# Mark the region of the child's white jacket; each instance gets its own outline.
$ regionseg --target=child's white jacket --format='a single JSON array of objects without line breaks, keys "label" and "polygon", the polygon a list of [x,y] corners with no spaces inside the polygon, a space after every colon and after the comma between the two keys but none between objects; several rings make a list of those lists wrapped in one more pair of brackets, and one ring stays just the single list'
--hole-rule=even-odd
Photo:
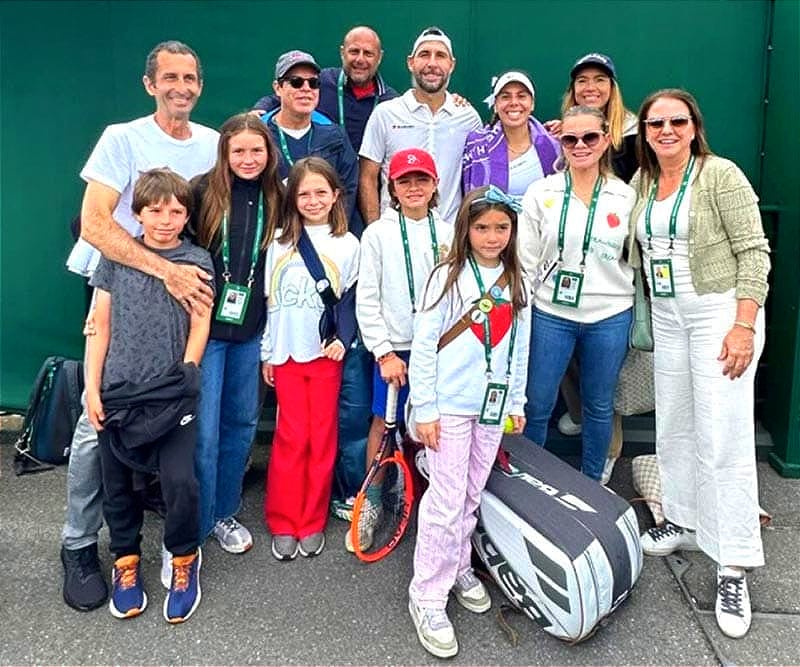
[{"label": "child's white jacket", "polygon": [[[359,278],[356,293],[356,313],[360,331],[366,348],[377,357],[394,350],[410,350],[413,328],[413,312],[408,283],[398,211],[388,207],[379,219],[369,224],[362,235]],[[435,264],[429,223],[427,216],[419,220],[405,218],[411,260],[415,297],[419,304],[427,280]],[[453,232],[452,226],[444,222],[435,211],[433,217],[440,262],[449,253]]]},{"label": "child's white jacket", "polygon": [[[439,298],[448,270],[442,265],[433,271],[415,320],[409,372],[410,398],[417,422],[433,422],[443,414],[470,416],[480,414],[488,381],[486,371],[482,325],[476,323],[437,353],[438,340],[479,299],[480,291],[472,270],[468,264],[462,271],[456,283],[457,290],[451,290],[434,308],[428,308]],[[511,375],[504,413],[522,416],[524,412],[530,333],[531,311],[528,305],[516,315],[518,324],[511,362]],[[508,303],[494,307],[488,315],[492,326],[491,377],[492,382],[505,382],[511,334],[511,319],[510,288],[506,287],[501,298]],[[501,266],[494,269],[479,267],[485,289],[489,290],[504,270]]]}]

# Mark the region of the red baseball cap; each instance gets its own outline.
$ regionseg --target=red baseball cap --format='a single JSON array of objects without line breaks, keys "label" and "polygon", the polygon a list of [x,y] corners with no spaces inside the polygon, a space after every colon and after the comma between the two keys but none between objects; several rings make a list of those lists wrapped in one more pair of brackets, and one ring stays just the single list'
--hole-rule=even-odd
[{"label": "red baseball cap", "polygon": [[399,150],[392,158],[389,165],[389,178],[393,180],[412,172],[420,172],[428,175],[434,179],[438,179],[438,175],[433,157],[427,151],[417,148]]}]

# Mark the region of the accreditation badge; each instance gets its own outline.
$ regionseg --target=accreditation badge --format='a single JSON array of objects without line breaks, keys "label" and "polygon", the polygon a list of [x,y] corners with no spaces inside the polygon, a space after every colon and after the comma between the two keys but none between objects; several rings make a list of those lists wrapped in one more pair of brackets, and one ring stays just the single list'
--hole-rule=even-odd
[{"label": "accreditation badge", "polygon": [[651,259],[650,263],[652,291],[654,297],[675,297],[674,282],[671,259]]},{"label": "accreditation badge", "polygon": [[479,424],[488,425],[500,425],[504,406],[508,391],[508,385],[504,383],[489,382],[485,394],[479,418]]},{"label": "accreditation badge", "polygon": [[215,317],[216,320],[224,323],[240,325],[244,319],[251,292],[249,287],[232,283],[225,283],[221,294],[219,300],[217,311]]},{"label": "accreditation badge", "polygon": [[576,308],[578,307],[582,288],[583,274],[581,273],[564,270],[559,270],[556,275],[552,302],[556,304]]}]

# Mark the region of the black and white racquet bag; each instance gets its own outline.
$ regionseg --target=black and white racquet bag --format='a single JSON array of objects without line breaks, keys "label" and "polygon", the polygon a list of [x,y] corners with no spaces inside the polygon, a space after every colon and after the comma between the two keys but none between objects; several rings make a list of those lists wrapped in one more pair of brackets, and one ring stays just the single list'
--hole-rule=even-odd
[{"label": "black and white racquet bag", "polygon": [[607,616],[629,595],[641,572],[642,554],[636,515],[627,502],[532,442],[519,436],[505,436],[503,442],[509,461],[505,470],[496,464],[483,493],[479,513],[479,523],[472,540],[477,553],[510,601],[550,634],[565,640],[578,641],[590,635],[600,620]]}]

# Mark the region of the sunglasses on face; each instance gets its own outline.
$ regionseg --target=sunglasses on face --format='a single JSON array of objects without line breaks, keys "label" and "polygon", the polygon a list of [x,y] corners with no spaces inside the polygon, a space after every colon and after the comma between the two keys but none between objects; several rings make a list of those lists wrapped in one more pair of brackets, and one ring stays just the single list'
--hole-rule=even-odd
[{"label": "sunglasses on face", "polygon": [[291,76],[282,80],[288,83],[293,89],[301,89],[306,81],[312,90],[317,90],[320,86],[320,81],[319,77],[309,77],[307,78],[299,76]]},{"label": "sunglasses on face", "polygon": [[576,147],[579,141],[583,141],[584,145],[590,148],[594,148],[600,141],[604,134],[604,133],[597,131],[591,131],[580,135],[566,134],[562,134],[560,138],[561,145],[566,149],[572,149]]},{"label": "sunglasses on face", "polygon": [[662,130],[668,122],[672,128],[681,129],[687,127],[692,117],[682,114],[669,117],[661,117],[645,119],[642,121],[650,128],[656,130]]}]

